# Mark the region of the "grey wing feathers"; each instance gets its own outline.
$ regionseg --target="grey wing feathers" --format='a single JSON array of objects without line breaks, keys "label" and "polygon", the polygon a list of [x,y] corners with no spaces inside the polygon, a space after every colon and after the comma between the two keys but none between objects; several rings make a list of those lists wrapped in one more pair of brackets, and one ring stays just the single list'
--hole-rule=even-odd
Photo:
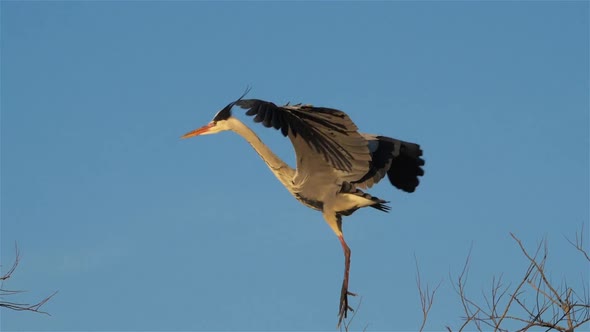
[{"label": "grey wing feathers", "polygon": [[372,161],[368,172],[363,177],[351,183],[364,188],[368,188],[382,179],[387,174],[391,184],[397,188],[407,192],[413,192],[419,184],[419,177],[424,175],[424,171],[422,167],[425,163],[422,157],[422,150],[418,144],[403,141],[383,136],[377,136],[362,134],[369,142],[369,147],[371,151]]},{"label": "grey wing feathers", "polygon": [[357,172],[361,169],[368,170],[370,156],[367,141],[357,131],[357,127],[344,112],[334,109],[319,107],[315,107],[308,105],[278,106],[271,102],[256,99],[238,100],[235,104],[240,107],[248,110],[246,114],[254,117],[254,121],[262,124],[268,128],[272,127],[280,131],[285,136],[289,136],[297,150],[296,141],[302,140],[315,152],[322,155],[325,160],[336,169],[345,172]]}]

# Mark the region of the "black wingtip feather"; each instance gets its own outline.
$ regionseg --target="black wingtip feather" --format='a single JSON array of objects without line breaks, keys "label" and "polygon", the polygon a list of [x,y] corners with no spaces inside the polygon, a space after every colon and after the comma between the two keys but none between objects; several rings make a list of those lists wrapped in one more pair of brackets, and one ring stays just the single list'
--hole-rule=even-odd
[{"label": "black wingtip feather", "polygon": [[387,173],[391,184],[397,188],[409,193],[414,192],[420,182],[418,177],[424,175],[424,170],[420,167],[425,165],[425,161],[421,158],[422,152],[419,145],[411,143],[406,143],[404,142],[401,147],[399,155],[393,158],[390,168]]}]

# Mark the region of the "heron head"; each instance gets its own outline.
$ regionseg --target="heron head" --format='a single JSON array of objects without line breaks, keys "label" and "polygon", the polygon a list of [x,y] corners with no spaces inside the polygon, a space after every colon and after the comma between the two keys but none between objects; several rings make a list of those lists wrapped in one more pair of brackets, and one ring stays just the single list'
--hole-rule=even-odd
[{"label": "heron head", "polygon": [[205,135],[218,133],[224,131],[229,130],[228,121],[227,121],[231,116],[231,107],[233,106],[233,102],[224,108],[216,114],[212,121],[206,125],[185,134],[181,137],[183,139],[201,135]]},{"label": "heron head", "polygon": [[228,120],[232,115],[231,111],[232,107],[246,95],[250,90],[250,88],[247,88],[240,98],[232,102],[226,106],[220,111],[214,117],[211,122],[204,126],[184,134],[181,138],[188,138],[201,135],[213,134],[217,133],[231,129]]}]

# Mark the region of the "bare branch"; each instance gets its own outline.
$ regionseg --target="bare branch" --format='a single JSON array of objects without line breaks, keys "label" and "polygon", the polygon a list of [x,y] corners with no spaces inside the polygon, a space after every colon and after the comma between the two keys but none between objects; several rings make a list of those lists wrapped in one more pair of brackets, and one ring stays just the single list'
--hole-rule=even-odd
[{"label": "bare branch", "polygon": [[[466,281],[470,263],[471,249],[460,276],[453,285],[460,298],[465,314],[464,321],[458,331],[462,331],[469,326],[481,331],[483,325],[495,331],[509,331],[504,325],[509,321],[523,325],[519,328],[510,326],[510,330],[525,331],[533,327],[566,332],[573,331],[584,324],[590,322],[590,294],[583,282],[581,297],[565,280],[558,286],[550,281],[546,270],[548,251],[547,239],[543,239],[538,245],[534,254],[529,253],[525,248],[522,242],[514,234],[510,233],[529,263],[524,275],[516,287],[504,286],[503,281],[503,276],[493,278],[490,293],[483,293],[485,306],[482,306],[466,296]],[[576,242],[569,241],[588,260],[588,255],[583,246],[583,237],[576,234]],[[527,296],[534,292],[532,305],[526,301]],[[447,325],[448,332],[453,330]]]},{"label": "bare branch", "polygon": [[[349,321],[344,320],[344,323],[340,329],[342,331],[343,328],[345,332],[349,332],[350,330],[350,326],[352,323],[362,303],[362,296],[359,297],[359,302],[355,309],[354,308],[353,313]],[[362,331],[366,330],[366,326],[365,329]]]},{"label": "bare branch", "polygon": [[50,315],[49,313],[40,310],[42,306],[48,302],[52,297],[58,293],[57,291],[52,294],[39,302],[31,305],[30,304],[22,303],[9,302],[5,301],[0,301],[0,307],[6,308],[11,310],[20,311],[28,311],[40,313]]},{"label": "bare branch", "polygon": [[[464,322],[458,331],[463,331],[472,321],[476,326],[478,331],[482,331],[481,327],[480,322],[477,318],[481,310],[478,306],[467,298],[465,291],[465,286],[469,270],[472,248],[473,250],[473,243],[470,248],[464,264],[461,273],[457,279],[456,283],[452,283],[453,288],[458,295],[459,295],[465,316],[464,318]],[[447,326],[447,330],[451,331],[451,327]],[[473,312],[472,305],[475,309]],[[454,279],[451,276],[450,279]]]},{"label": "bare branch", "polygon": [[4,281],[9,279],[12,275],[18,265],[20,261],[20,254],[18,248],[18,247],[15,242],[15,258],[14,262],[12,266],[4,275],[0,276],[0,281]]},{"label": "bare branch", "polygon": [[[545,247],[545,254],[541,264],[537,263],[536,257],[531,257],[526,250],[523,245],[521,241],[512,233],[510,233],[511,237],[517,242],[521,250],[530,262],[536,269],[545,284],[553,294],[555,298],[560,304],[563,302],[559,294],[553,287],[546,277],[544,271],[544,265],[547,255],[547,247]],[[544,241],[546,245],[546,241]]]},{"label": "bare branch", "polygon": [[414,255],[415,262],[416,268],[416,281],[419,293],[421,303],[421,307],[423,315],[422,322],[419,331],[422,332],[424,328],[427,321],[428,315],[432,307],[435,295],[437,291],[442,283],[442,279],[432,292],[430,291],[428,283],[425,288],[427,289],[423,290],[421,280],[420,272],[418,262],[416,256]]},{"label": "bare branch", "polygon": [[[0,308],[4,308],[17,311],[28,311],[46,314],[49,315],[47,312],[41,310],[41,307],[49,301],[57,292],[57,291],[40,301],[34,304],[21,303],[1,300],[0,303]],[[20,261],[20,253],[15,242],[15,259],[13,264],[9,270],[0,277],[0,282],[4,282],[11,278],[18,265]],[[0,297],[3,297],[13,295],[24,292],[19,290],[11,290],[3,289],[0,285]]]},{"label": "bare branch", "polygon": [[583,239],[584,231],[584,224],[582,224],[580,235],[576,230],[575,237],[575,243],[570,240],[570,239],[566,237],[566,240],[580,252],[583,254],[586,259],[586,260],[590,262],[590,256],[584,247],[583,243],[584,237]]}]

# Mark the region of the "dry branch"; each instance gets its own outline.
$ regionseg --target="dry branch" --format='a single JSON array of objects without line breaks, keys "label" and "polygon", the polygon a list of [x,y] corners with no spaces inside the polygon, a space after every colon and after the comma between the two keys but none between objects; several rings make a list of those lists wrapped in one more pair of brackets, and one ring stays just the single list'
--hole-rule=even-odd
[{"label": "dry branch", "polygon": [[4,282],[11,278],[14,272],[19,264],[20,260],[20,253],[15,243],[15,258],[14,262],[11,267],[7,272],[0,276],[0,308],[5,308],[10,310],[19,311],[28,311],[46,314],[49,315],[47,312],[41,310],[41,307],[49,301],[57,292],[57,291],[42,300],[38,302],[33,304],[13,302],[4,300],[5,297],[17,294],[24,292],[19,290],[12,290],[4,289],[2,285]]},{"label": "dry branch", "polygon": [[[538,245],[534,254],[529,253],[519,238],[510,233],[522,253],[527,259],[529,263],[519,284],[513,290],[508,286],[503,286],[502,276],[493,279],[490,294],[484,294],[485,307],[481,306],[467,296],[465,287],[470,264],[471,250],[468,255],[461,273],[453,286],[460,298],[465,315],[464,320],[458,331],[463,331],[470,327],[482,331],[484,326],[495,331],[507,331],[511,330],[524,331],[534,327],[567,332],[571,332],[590,321],[590,297],[584,285],[582,297],[564,282],[558,287],[548,278],[546,267],[548,252],[547,242],[544,238]],[[583,232],[579,236],[576,232],[575,242],[568,240],[586,260],[590,261],[588,253],[583,247]],[[534,305],[526,301],[530,296],[531,289],[534,293]],[[447,325],[447,330],[453,332],[452,328]],[[520,324],[519,328],[514,328],[515,324]],[[511,327],[505,327],[510,321]],[[529,287],[527,292],[525,285]]]},{"label": "dry branch", "polygon": [[434,302],[434,298],[437,291],[442,283],[442,280],[431,292],[428,284],[426,285],[426,289],[423,289],[422,284],[418,262],[416,257],[414,256],[416,267],[416,281],[421,303],[421,308],[423,316],[421,325],[419,331],[422,332],[426,324],[428,317],[430,311]]}]

